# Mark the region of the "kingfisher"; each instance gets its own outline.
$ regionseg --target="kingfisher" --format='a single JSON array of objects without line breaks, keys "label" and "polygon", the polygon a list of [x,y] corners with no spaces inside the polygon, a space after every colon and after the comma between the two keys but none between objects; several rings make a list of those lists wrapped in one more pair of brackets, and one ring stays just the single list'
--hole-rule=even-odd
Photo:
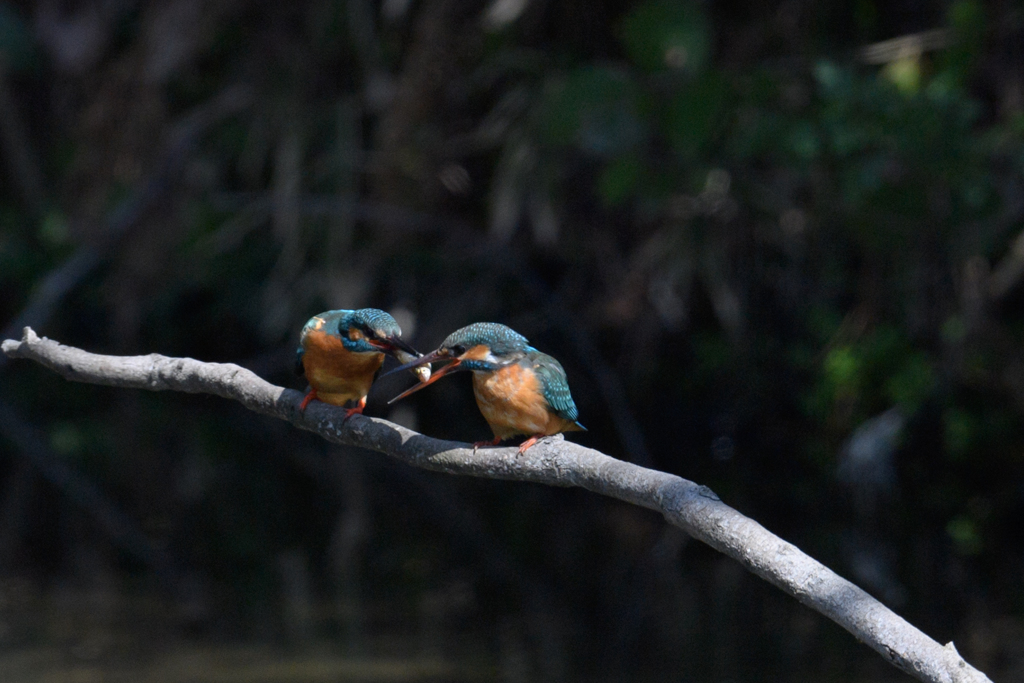
[{"label": "kingfisher", "polygon": [[565,371],[556,359],[533,348],[525,337],[504,325],[496,323],[475,323],[451,333],[436,350],[401,366],[395,371],[429,366],[433,362],[451,361],[427,378],[390,401],[395,402],[456,371],[473,371],[473,386],[477,405],[494,433],[494,440],[474,443],[474,449],[486,445],[496,445],[504,440],[517,435],[529,436],[519,447],[519,454],[524,453],[542,437],[568,431],[586,431],[578,421],[578,411],[570,392]]},{"label": "kingfisher", "polygon": [[304,374],[311,387],[299,407],[302,412],[313,399],[343,407],[347,402],[356,401],[356,406],[346,410],[346,420],[354,414],[362,414],[370,387],[383,363],[385,353],[391,354],[404,363],[417,359],[422,355],[402,340],[400,327],[392,316],[378,309],[367,308],[358,310],[330,310],[311,317],[302,329],[295,366],[296,374]]}]

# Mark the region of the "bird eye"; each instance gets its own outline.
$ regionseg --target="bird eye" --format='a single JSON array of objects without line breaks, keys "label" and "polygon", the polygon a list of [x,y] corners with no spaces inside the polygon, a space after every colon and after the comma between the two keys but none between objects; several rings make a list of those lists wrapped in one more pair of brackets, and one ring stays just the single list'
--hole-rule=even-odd
[{"label": "bird eye", "polygon": [[466,350],[465,346],[461,345],[453,345],[449,350],[450,355],[456,356],[460,356],[464,354]]}]

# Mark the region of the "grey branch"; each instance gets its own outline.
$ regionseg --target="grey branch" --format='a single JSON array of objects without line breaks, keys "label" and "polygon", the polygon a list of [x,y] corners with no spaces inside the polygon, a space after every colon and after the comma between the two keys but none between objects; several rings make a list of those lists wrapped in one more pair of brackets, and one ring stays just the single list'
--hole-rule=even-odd
[{"label": "grey branch", "polygon": [[991,680],[962,659],[952,643],[942,646],[850,582],[728,506],[709,489],[679,477],[618,460],[558,438],[545,438],[521,456],[514,447],[474,450],[466,444],[430,438],[381,419],[357,416],[345,422],[343,410],[316,401],[300,414],[301,392],[270,384],[249,371],[234,364],[222,364],[156,355],[128,357],[96,355],[37,336],[31,328],[25,328],[22,341],[4,340],[2,348],[7,357],[32,359],[70,380],[129,388],[207,393],[239,401],[250,410],[287,421],[299,428],[314,432],[330,442],[372,449],[414,466],[447,473],[566,486],[577,486],[660,512],[668,522],[740,562],[744,567],[842,626],[897,667],[920,680],[937,683],[965,683]]}]

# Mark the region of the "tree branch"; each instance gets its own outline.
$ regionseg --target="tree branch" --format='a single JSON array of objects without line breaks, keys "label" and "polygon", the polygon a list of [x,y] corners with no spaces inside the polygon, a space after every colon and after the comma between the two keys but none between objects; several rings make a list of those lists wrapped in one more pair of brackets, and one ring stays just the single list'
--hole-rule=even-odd
[{"label": "tree branch", "polygon": [[239,401],[250,410],[287,421],[301,429],[311,431],[332,442],[372,449],[417,467],[456,474],[566,486],[577,486],[660,512],[668,522],[740,562],[744,567],[839,624],[898,668],[927,683],[978,683],[991,680],[964,661],[951,642],[943,647],[856,586],[720,501],[712,491],[680,477],[630,464],[558,438],[543,439],[521,457],[515,448],[489,448],[475,452],[465,444],[430,438],[381,419],[358,416],[343,422],[343,410],[316,401],[303,414],[298,411],[302,393],[270,384],[240,366],[156,355],[129,357],[96,355],[37,336],[31,328],[25,328],[22,341],[4,340],[2,350],[8,357],[32,359],[70,380],[129,388],[207,393]]}]

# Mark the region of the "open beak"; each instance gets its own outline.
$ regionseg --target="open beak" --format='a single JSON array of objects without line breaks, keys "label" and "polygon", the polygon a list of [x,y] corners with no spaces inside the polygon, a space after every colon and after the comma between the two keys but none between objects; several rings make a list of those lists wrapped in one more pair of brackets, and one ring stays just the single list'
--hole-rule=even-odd
[{"label": "open beak", "polygon": [[461,358],[454,358],[447,354],[441,354],[435,351],[386,373],[390,374],[404,370],[412,370],[431,363],[437,362],[452,361],[435,372],[426,380],[420,382],[388,401],[389,405],[418,391],[448,374],[457,370],[461,364]]}]

